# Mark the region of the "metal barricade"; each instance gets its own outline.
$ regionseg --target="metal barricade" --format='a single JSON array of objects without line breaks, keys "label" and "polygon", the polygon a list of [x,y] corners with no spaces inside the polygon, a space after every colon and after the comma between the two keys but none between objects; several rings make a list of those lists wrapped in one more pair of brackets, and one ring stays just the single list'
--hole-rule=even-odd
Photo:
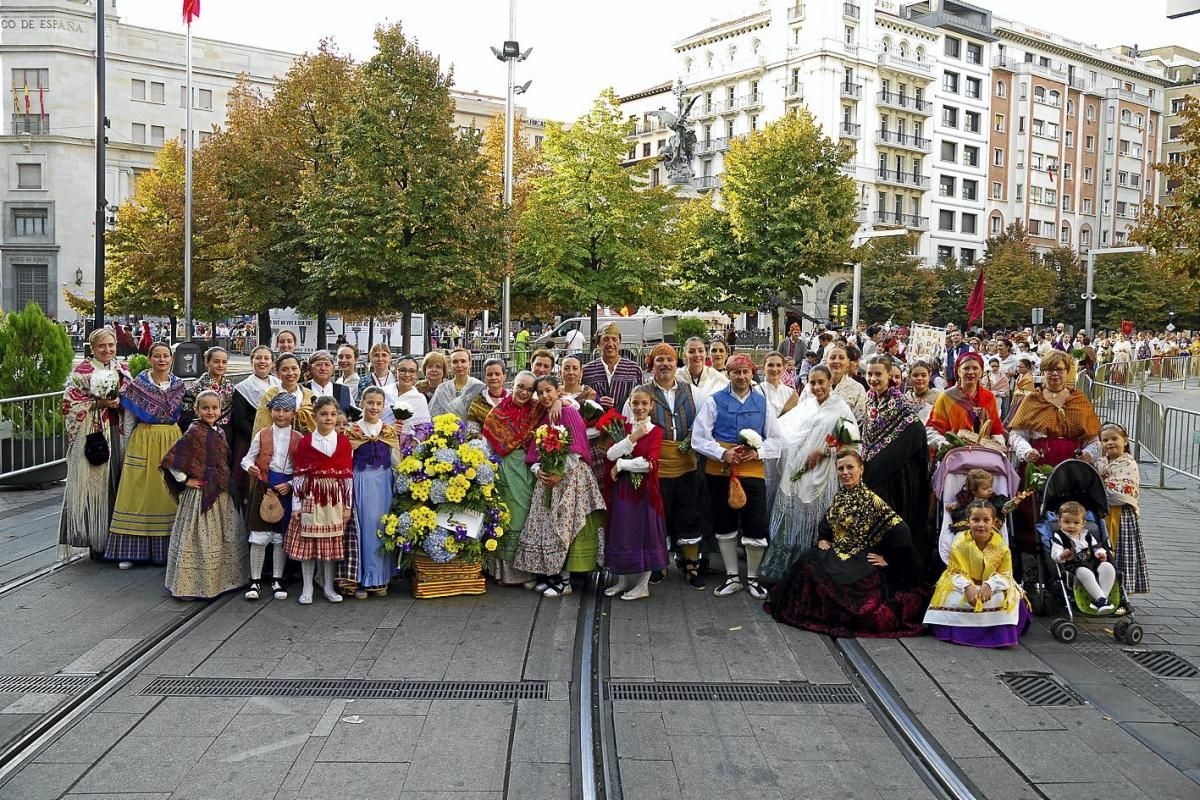
[{"label": "metal barricade", "polygon": [[[1164,405],[1142,390],[1093,381],[1083,376],[1077,385],[1081,391],[1085,391],[1102,421],[1120,423],[1128,432],[1135,460],[1140,461],[1145,457],[1158,465],[1158,488],[1165,488],[1166,472],[1170,472],[1200,480],[1200,411]],[[1184,362],[1181,366],[1190,370],[1190,364]]]},{"label": "metal barricade", "polygon": [[66,442],[65,423],[62,413],[63,392],[58,391],[40,394],[0,399],[0,483],[17,483],[12,478],[22,476],[32,483],[59,480],[65,475]]},{"label": "metal barricade", "polygon": [[1159,462],[1159,487],[1164,486],[1165,475],[1163,471],[1168,470],[1200,481],[1200,412],[1174,407],[1167,407],[1162,410],[1162,415],[1159,447],[1162,456]]}]

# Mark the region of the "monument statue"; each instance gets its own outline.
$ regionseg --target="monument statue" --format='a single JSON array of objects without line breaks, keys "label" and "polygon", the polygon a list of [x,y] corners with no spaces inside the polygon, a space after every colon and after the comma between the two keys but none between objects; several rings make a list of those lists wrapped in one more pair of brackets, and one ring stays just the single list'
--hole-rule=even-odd
[{"label": "monument statue", "polygon": [[691,162],[695,152],[696,136],[689,126],[688,116],[699,97],[695,96],[685,103],[683,82],[678,78],[673,91],[677,104],[677,110],[673,113],[664,107],[650,113],[659,118],[672,133],[669,141],[660,154],[660,159],[665,163],[669,185],[692,185],[694,175]]}]

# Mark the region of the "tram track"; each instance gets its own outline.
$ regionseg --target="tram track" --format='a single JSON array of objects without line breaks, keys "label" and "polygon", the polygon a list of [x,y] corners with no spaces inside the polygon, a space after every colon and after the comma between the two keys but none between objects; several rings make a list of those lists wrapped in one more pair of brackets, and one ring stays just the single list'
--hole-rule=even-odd
[{"label": "tram track", "polygon": [[[77,554],[64,560],[60,560],[48,565],[40,567],[0,585],[0,598],[29,584],[43,577],[56,573],[77,562],[89,557],[85,554]],[[39,553],[54,549],[57,545],[36,552]]]}]

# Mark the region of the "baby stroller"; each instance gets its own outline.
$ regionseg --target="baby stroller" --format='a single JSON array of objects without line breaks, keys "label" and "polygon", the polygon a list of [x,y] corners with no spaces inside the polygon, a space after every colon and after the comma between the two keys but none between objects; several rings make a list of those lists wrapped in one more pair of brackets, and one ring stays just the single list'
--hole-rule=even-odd
[{"label": "baby stroller", "polygon": [[1114,552],[1107,534],[1105,520],[1109,508],[1102,479],[1091,465],[1081,460],[1067,460],[1055,467],[1041,492],[1040,519],[1035,525],[1041,546],[1035,575],[1025,575],[1026,593],[1036,614],[1056,613],[1054,607],[1061,601],[1065,616],[1054,620],[1050,627],[1051,633],[1061,642],[1068,643],[1076,641],[1079,631],[1076,623],[1090,620],[1107,622],[1114,614],[1123,611],[1111,630],[1116,640],[1134,644],[1141,642],[1144,630],[1133,620],[1133,609],[1129,606],[1118,576],[1109,597],[1116,610],[1101,614],[1088,610],[1085,594],[1078,590],[1061,564],[1051,558],[1052,537],[1056,529],[1059,508],[1065,501],[1079,502],[1086,511],[1086,527],[1112,558]]},{"label": "baby stroller", "polygon": [[[952,515],[946,506],[954,501],[965,485],[967,473],[972,469],[982,469],[993,477],[993,493],[1013,497],[1019,489],[1019,478],[1004,453],[985,447],[967,446],[950,449],[938,464],[933,475],[933,486],[938,501],[937,518],[939,522],[938,552],[943,563],[948,563],[951,545],[958,532],[952,529]],[[1001,522],[1000,534],[1012,548],[1013,543],[1009,534],[1011,527],[1010,520],[1007,515]]]}]

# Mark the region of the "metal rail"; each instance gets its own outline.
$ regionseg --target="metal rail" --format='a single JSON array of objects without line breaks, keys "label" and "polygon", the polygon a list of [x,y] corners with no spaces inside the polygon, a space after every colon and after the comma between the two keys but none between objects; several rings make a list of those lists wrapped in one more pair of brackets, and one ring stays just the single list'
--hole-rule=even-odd
[{"label": "metal rail", "polygon": [[45,576],[61,570],[80,560],[87,558],[87,554],[78,554],[37,569],[10,581],[0,586],[0,598],[16,590]]},{"label": "metal rail", "polygon": [[1200,412],[1173,406],[1166,406],[1148,394],[1145,385],[1141,388],[1089,380],[1084,375],[1078,386],[1086,393],[1102,422],[1118,422],[1126,429],[1133,445],[1133,457],[1140,462],[1144,454],[1158,464],[1158,488],[1165,488],[1166,472],[1170,472],[1200,480]]}]

